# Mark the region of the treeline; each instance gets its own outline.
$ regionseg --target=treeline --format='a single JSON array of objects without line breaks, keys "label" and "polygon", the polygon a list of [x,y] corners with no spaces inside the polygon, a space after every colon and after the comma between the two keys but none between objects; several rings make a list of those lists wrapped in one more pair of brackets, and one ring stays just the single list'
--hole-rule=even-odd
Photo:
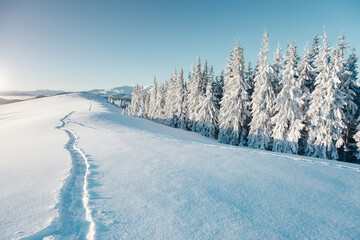
[{"label": "treeline", "polygon": [[154,77],[154,87],[148,93],[138,84],[134,89],[130,105],[126,110],[126,114],[149,119],[173,127],[201,133],[205,136],[217,139],[222,143],[280,152],[347,161],[353,161],[360,156],[360,132],[359,121],[360,89],[357,83],[357,57],[354,49],[348,54],[349,45],[341,34],[335,47],[330,46],[325,31],[321,37],[315,34],[311,49],[306,46],[302,58],[298,56],[295,39],[287,46],[284,56],[279,45],[276,51],[273,63],[269,63],[269,38],[266,29],[258,59],[254,70],[250,63],[245,62],[242,45],[238,42],[230,52],[225,70],[218,76],[214,75],[213,67],[208,65],[206,59],[202,67],[199,57],[196,66],[192,67],[185,83],[183,68],[178,72],[174,70],[169,80],[159,84]]}]

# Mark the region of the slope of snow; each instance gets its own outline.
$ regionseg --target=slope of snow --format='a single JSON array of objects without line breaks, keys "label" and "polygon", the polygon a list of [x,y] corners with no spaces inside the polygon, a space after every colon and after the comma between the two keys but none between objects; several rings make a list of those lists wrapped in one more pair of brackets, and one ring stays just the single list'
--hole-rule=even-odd
[{"label": "slope of snow", "polygon": [[360,169],[358,165],[323,160],[223,145],[194,133],[174,129],[145,120],[121,115],[119,109],[91,95],[74,94],[41,99],[0,107],[1,150],[0,155],[0,230],[0,239],[9,239],[28,236],[28,239],[40,239],[47,236],[57,238],[81,237],[91,239],[281,239],[360,239]]},{"label": "slope of snow", "polygon": [[58,215],[55,205],[57,204],[61,186],[63,185],[71,167],[71,160],[68,152],[64,147],[68,139],[67,135],[55,128],[61,124],[60,119],[69,113],[70,109],[78,111],[88,109],[89,105],[88,100],[73,96],[55,96],[57,97],[46,98],[0,106],[0,230],[0,239],[10,239],[28,235],[45,227]]}]

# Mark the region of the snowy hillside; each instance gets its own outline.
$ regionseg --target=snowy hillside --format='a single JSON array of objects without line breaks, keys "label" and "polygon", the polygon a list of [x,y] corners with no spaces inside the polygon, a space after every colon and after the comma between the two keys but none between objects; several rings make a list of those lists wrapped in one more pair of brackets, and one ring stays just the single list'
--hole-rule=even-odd
[{"label": "snowy hillside", "polygon": [[120,109],[91,94],[68,94],[0,106],[0,239],[41,239],[47,237],[54,239],[277,239],[360,239],[360,165],[224,145],[195,133],[172,128],[146,120],[122,115]]}]

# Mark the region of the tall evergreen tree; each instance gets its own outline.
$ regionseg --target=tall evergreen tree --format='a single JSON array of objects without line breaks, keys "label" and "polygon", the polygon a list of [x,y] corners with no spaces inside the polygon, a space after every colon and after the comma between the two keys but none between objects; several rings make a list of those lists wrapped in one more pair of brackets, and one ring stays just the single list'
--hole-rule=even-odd
[{"label": "tall evergreen tree", "polygon": [[307,85],[307,89],[308,87],[310,94],[313,90],[314,92],[315,84],[315,79],[319,72],[317,72],[315,63],[315,59],[316,59],[319,53],[320,45],[320,39],[318,35],[316,33],[313,38],[312,48],[309,55],[309,62],[312,68],[313,69],[311,78],[308,82]]},{"label": "tall evergreen tree", "polygon": [[245,79],[249,86],[250,87],[248,92],[250,97],[251,97],[254,90],[254,86],[255,84],[254,80],[255,76],[255,71],[253,70],[250,62],[248,62],[247,66],[245,68]]},{"label": "tall evergreen tree", "polygon": [[187,97],[186,101],[186,105],[188,109],[189,119],[187,128],[188,128],[190,131],[195,123],[195,104],[192,103],[196,102],[199,95],[199,86],[196,82],[195,84],[195,68],[193,65],[189,74],[188,87]]},{"label": "tall evergreen tree", "polygon": [[156,107],[154,120],[155,118],[156,122],[162,123],[164,122],[165,114],[165,110],[164,112],[165,107],[166,97],[166,83],[160,83],[158,87],[156,102]]},{"label": "tall evergreen tree", "polygon": [[183,100],[180,117],[178,125],[178,128],[181,128],[185,130],[188,130],[189,115],[188,106],[188,90],[187,85],[184,81],[183,84]]},{"label": "tall evergreen tree", "polygon": [[354,100],[355,103],[358,107],[359,110],[360,104],[360,91],[359,86],[357,83],[358,77],[357,79],[358,73],[357,69],[358,57],[356,56],[355,49],[352,49],[352,51],[349,56],[346,62],[346,66],[345,67],[348,72],[349,72],[351,80],[349,81],[352,83],[351,86],[356,96]]},{"label": "tall evergreen tree", "polygon": [[254,148],[269,149],[271,142],[272,126],[271,122],[271,118],[273,115],[273,106],[275,98],[275,88],[274,83],[277,79],[276,74],[272,66],[270,66],[268,58],[269,44],[269,37],[267,32],[265,29],[262,46],[263,46],[259,54],[259,58],[258,63],[256,76],[254,80],[255,82],[255,86],[251,104],[252,108],[252,119],[250,123],[250,128],[248,146]]},{"label": "tall evergreen tree", "polygon": [[274,69],[275,73],[275,74],[277,78],[274,83],[275,91],[275,92],[277,95],[280,91],[282,87],[280,82],[281,77],[282,63],[281,48],[279,42],[276,51],[274,55],[274,64],[272,65]]},{"label": "tall evergreen tree", "polygon": [[213,79],[210,79],[207,85],[206,93],[202,100],[200,104],[199,115],[199,121],[197,125],[197,131],[201,133],[203,135],[207,137],[214,138],[216,137],[217,129],[217,123],[218,113],[219,111],[216,105],[216,100],[214,95],[213,86],[212,88]]},{"label": "tall evergreen tree", "polygon": [[143,92],[143,96],[144,110],[144,116],[142,117],[146,118],[149,118],[150,112],[150,94],[144,90]]},{"label": "tall evergreen tree", "polygon": [[272,136],[274,140],[273,145],[273,151],[298,154],[299,148],[299,140],[301,136],[301,132],[304,126],[303,121],[303,103],[304,105],[301,82],[298,80],[299,75],[297,69],[298,60],[296,43],[294,39],[288,47],[285,57],[285,65],[281,72],[282,77],[281,84],[283,86],[275,101],[274,109],[275,113],[274,117],[272,119],[274,126]]},{"label": "tall evergreen tree", "polygon": [[316,33],[313,37],[313,41],[310,57],[310,63],[313,64],[316,58],[320,51],[320,39],[318,35]]},{"label": "tall evergreen tree", "polygon": [[201,75],[201,81],[200,79],[201,85],[200,83],[201,93],[204,97],[206,92],[207,86],[207,84],[209,80],[209,70],[207,61],[205,58],[203,68]]},{"label": "tall evergreen tree", "polygon": [[310,55],[311,53],[306,44],[303,57],[298,69],[299,73],[299,80],[301,83],[302,87],[302,91],[304,95],[305,103],[309,101],[307,99],[310,93],[309,88],[312,88],[314,84],[313,79],[314,81],[314,70],[311,64],[310,59]]},{"label": "tall evergreen tree", "polygon": [[155,119],[157,103],[158,87],[157,80],[156,82],[156,77],[154,77],[153,86],[150,91],[149,109],[149,114],[148,118],[151,120],[153,120]]},{"label": "tall evergreen tree", "polygon": [[127,114],[131,116],[144,117],[145,115],[144,95],[143,87],[138,85],[136,85],[133,90],[132,96],[131,99],[131,103],[127,110]]},{"label": "tall evergreen tree", "polygon": [[355,88],[354,90],[356,84],[352,76],[351,72],[346,69],[346,62],[344,58],[345,55],[349,46],[347,42],[345,42],[345,38],[342,33],[338,38],[338,42],[336,47],[333,52],[333,62],[336,73],[341,82],[340,88],[344,95],[344,100],[346,104],[344,107],[344,111],[345,117],[344,121],[346,125],[346,129],[344,133],[344,151],[343,160],[347,159],[346,153],[353,150],[351,142],[356,126],[356,118],[357,106],[354,101],[355,93]]},{"label": "tall evergreen tree", "polygon": [[330,61],[330,55],[331,49],[328,43],[325,30],[324,29],[323,42],[320,52],[315,59],[315,65],[319,73],[315,80],[315,88],[311,95],[310,105],[307,113],[309,121],[309,131],[307,143],[306,154],[309,156],[333,159],[338,159],[338,149],[344,144],[343,137],[343,133],[346,127],[343,121],[344,117],[343,109],[345,104],[344,95],[340,88],[341,81],[338,76],[335,68]]},{"label": "tall evergreen tree", "polygon": [[224,70],[222,70],[219,76],[216,76],[214,84],[214,94],[217,100],[218,104],[218,108],[220,108],[220,102],[223,96],[224,81]]},{"label": "tall evergreen tree", "polygon": [[235,145],[245,145],[246,141],[247,131],[246,127],[250,114],[249,108],[250,102],[248,91],[250,87],[245,80],[244,71],[244,63],[243,48],[241,44],[237,43],[234,48],[230,52],[229,57],[224,78],[225,84],[223,97],[221,101],[221,106],[219,116],[219,134],[218,138],[220,142]]},{"label": "tall evergreen tree", "polygon": [[176,108],[177,108],[176,104],[177,98],[176,100],[177,80],[177,73],[176,68],[173,72],[169,82],[166,94],[165,107],[164,112],[165,110],[165,124],[172,127],[176,127],[176,124],[178,120],[177,117],[176,112]]},{"label": "tall evergreen tree", "polygon": [[197,67],[193,69],[193,73],[191,74],[192,78],[191,83],[191,86],[189,81],[189,97],[188,99],[189,117],[191,127],[189,126],[192,131],[196,131],[196,125],[198,121],[198,118],[199,104],[202,94],[201,88],[202,80],[201,62],[199,57],[198,56]]},{"label": "tall evergreen tree", "polygon": [[184,95],[185,91],[184,86],[184,81],[183,70],[181,67],[179,74],[177,78],[175,91],[174,92],[174,114],[177,121],[175,127],[182,128],[185,126],[186,122],[186,117],[184,114],[185,112],[183,111],[184,103]]}]

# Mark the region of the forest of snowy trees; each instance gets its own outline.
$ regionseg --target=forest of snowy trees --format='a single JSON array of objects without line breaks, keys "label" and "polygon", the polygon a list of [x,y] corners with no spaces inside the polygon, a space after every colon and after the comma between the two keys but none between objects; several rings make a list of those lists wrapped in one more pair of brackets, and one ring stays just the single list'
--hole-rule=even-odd
[{"label": "forest of snowy trees", "polygon": [[354,50],[349,51],[349,45],[345,40],[343,35],[339,36],[336,46],[330,46],[325,31],[321,37],[315,35],[310,49],[306,46],[302,57],[298,57],[296,41],[294,40],[288,45],[283,56],[279,45],[274,55],[273,64],[269,60],[269,36],[265,30],[259,57],[255,68],[245,61],[242,45],[238,42],[230,52],[225,70],[218,76],[214,75],[213,66],[209,66],[206,60],[202,65],[199,57],[196,65],[191,68],[187,83],[184,79],[184,69],[174,70],[169,80],[161,84],[154,79],[153,88],[148,92],[138,85],[134,88],[130,105],[125,111],[128,115],[144,118],[176,128],[197,132],[205,136],[217,139],[222,143],[293,154],[346,161],[353,161],[360,156],[360,126],[359,122],[360,88],[357,82],[357,57]]}]

